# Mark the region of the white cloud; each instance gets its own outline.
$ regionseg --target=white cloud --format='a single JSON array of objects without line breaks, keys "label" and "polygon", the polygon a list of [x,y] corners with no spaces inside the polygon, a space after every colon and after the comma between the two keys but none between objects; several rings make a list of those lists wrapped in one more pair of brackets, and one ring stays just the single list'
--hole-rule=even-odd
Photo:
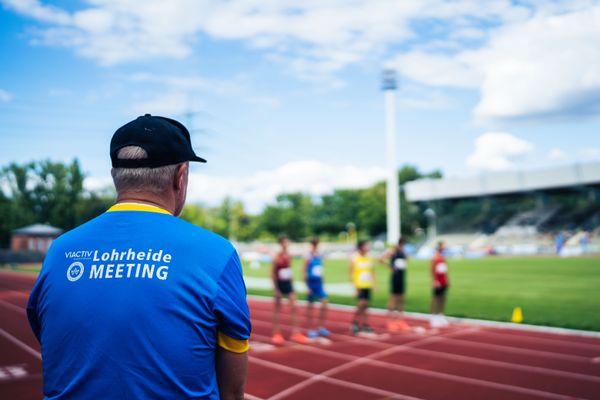
[{"label": "white cloud", "polygon": [[422,86],[414,85],[404,85],[402,88],[402,92],[398,99],[399,105],[404,108],[421,109],[446,109],[454,107],[454,100],[441,90],[437,90]]},{"label": "white cloud", "polygon": [[472,0],[461,0],[450,3],[440,0],[401,2],[394,0],[313,0],[301,2],[294,0],[241,0],[224,2],[217,0],[169,0],[146,0],[143,7],[136,1],[94,0],[89,7],[71,13],[44,5],[36,0],[1,0],[10,8],[19,13],[51,25],[38,30],[37,40],[43,43],[74,48],[79,54],[108,65],[134,60],[162,57],[182,58],[190,54],[200,33],[219,39],[244,41],[251,47],[265,50],[280,57],[293,72],[306,78],[333,74],[348,65],[360,62],[367,58],[378,59],[389,45],[400,43],[418,36],[413,23],[418,20],[433,19],[445,19],[454,31],[447,34],[452,41],[483,38],[482,21],[509,21],[522,16],[526,9],[507,1],[499,1],[485,7]]},{"label": "white cloud", "polygon": [[490,33],[490,40],[480,48],[441,53],[414,51],[398,56],[391,61],[405,75],[415,81],[434,86],[479,89],[481,98],[474,110],[475,118],[485,121],[504,119],[574,115],[596,115],[600,107],[600,51],[600,4],[583,9],[565,10],[553,10],[556,14],[539,13],[528,20],[505,25]]},{"label": "white cloud", "polygon": [[481,121],[547,116],[596,115],[600,107],[600,37],[600,3],[592,1],[536,1],[523,5],[507,0],[488,2],[483,6],[476,0],[429,0],[417,1],[375,0],[240,0],[227,2],[216,0],[145,0],[143,7],[134,0],[95,0],[83,9],[71,12],[43,4],[36,0],[0,0],[10,9],[39,21],[42,25],[33,30],[35,42],[71,48],[81,55],[107,65],[159,57],[184,58],[190,55],[203,35],[222,40],[236,40],[262,52],[271,60],[283,64],[289,74],[327,88],[344,86],[338,73],[347,66],[386,59],[391,47],[404,49],[390,60],[409,79],[424,84],[439,87],[456,87],[480,91],[480,100],[474,110],[474,116]]},{"label": "white cloud", "polygon": [[417,82],[432,86],[467,88],[477,88],[482,79],[476,65],[473,61],[473,55],[470,53],[464,53],[451,56],[449,55],[427,53],[420,51],[415,51],[401,55],[390,61],[389,64],[395,66],[404,75]]},{"label": "white cloud", "polygon": [[107,177],[102,178],[89,176],[84,179],[84,189],[91,191],[103,191],[107,189],[113,188],[113,182],[111,178]]},{"label": "white cloud", "polygon": [[580,152],[581,156],[586,159],[591,159],[595,160],[600,159],[600,148],[585,148],[587,149],[582,149]]},{"label": "white cloud", "polygon": [[0,103],[6,103],[11,101],[13,97],[12,94],[5,90],[1,89],[0,90]]},{"label": "white cloud", "polygon": [[3,0],[4,5],[13,10],[21,14],[26,15],[42,22],[51,23],[62,25],[70,23],[72,21],[70,14],[58,8],[51,6],[43,5],[37,0]]},{"label": "white cloud", "polygon": [[600,5],[590,9],[557,16],[539,16],[524,24],[504,30],[493,39],[488,55],[485,76],[481,89],[481,100],[474,111],[477,116],[485,118],[511,118],[529,115],[543,115],[579,112],[587,114],[600,110],[600,46]]},{"label": "white cloud", "polygon": [[273,170],[263,170],[248,176],[215,176],[198,173],[191,173],[188,192],[188,201],[215,204],[227,196],[242,200],[248,209],[252,212],[259,212],[265,204],[271,201],[279,194],[286,192],[301,191],[314,195],[318,195],[331,192],[336,188],[359,188],[366,187],[380,180],[384,179],[386,172],[384,168],[378,167],[361,168],[347,165],[333,165],[311,160],[289,162]]},{"label": "white cloud", "polygon": [[[274,200],[276,196],[283,193],[300,191],[313,195],[319,195],[329,193],[338,188],[364,188],[384,179],[386,175],[386,169],[379,167],[371,167],[363,168],[347,165],[333,165],[311,160],[303,160],[289,162],[275,169],[259,171],[251,175],[227,176],[217,176],[194,172],[190,172],[187,202],[199,202],[210,205],[216,205],[226,197],[230,197],[242,200],[247,210],[253,213],[258,213],[268,203]],[[109,191],[113,186],[112,179],[108,177],[85,177],[84,186],[87,190],[100,191]]]},{"label": "white cloud", "polygon": [[534,148],[532,144],[509,133],[503,132],[488,132],[479,136],[475,142],[475,150],[467,159],[467,165],[472,168],[479,170],[492,171],[498,171],[507,170],[513,168],[515,160],[532,152]]},{"label": "white cloud", "polygon": [[568,155],[562,150],[558,148],[553,148],[547,155],[547,159],[554,161],[563,161],[568,159]]}]

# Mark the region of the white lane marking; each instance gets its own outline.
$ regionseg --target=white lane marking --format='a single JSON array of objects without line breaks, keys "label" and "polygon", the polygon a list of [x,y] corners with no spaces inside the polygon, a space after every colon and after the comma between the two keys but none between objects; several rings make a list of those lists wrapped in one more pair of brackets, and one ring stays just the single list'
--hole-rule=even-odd
[{"label": "white lane marking", "polygon": [[[566,360],[588,364],[591,362],[591,357],[589,357],[553,352],[516,347],[479,342],[470,341],[466,339],[461,339],[449,338],[446,340],[457,341],[461,341],[458,343],[467,345],[465,346],[492,349],[507,352],[515,353],[523,355],[533,355],[548,358],[553,358]],[[268,315],[269,319],[272,313],[270,311],[262,310],[252,310],[252,315],[261,314]],[[340,326],[342,325],[347,326],[349,325],[347,324],[330,321],[329,324]],[[402,335],[411,335],[405,333]],[[429,333],[435,333],[430,331]]]},{"label": "white lane marking", "polygon": [[600,363],[600,356],[598,357],[596,357],[592,359],[592,363]]},{"label": "white lane marking", "polygon": [[329,346],[330,345],[333,343],[331,339],[324,337],[318,337],[317,339],[316,337],[316,342],[321,345],[325,346]]},{"label": "white lane marking", "polygon": [[575,379],[585,380],[600,383],[600,377],[568,371],[558,370],[541,367],[517,364],[502,361],[498,361],[487,359],[482,359],[474,357],[442,352],[441,351],[418,348],[409,348],[407,352],[419,353],[425,355],[452,360],[461,361],[475,364],[486,365],[508,369],[512,369],[527,372],[531,372]]},{"label": "white lane marking", "polygon": [[[439,351],[419,348],[413,348],[421,344],[412,344],[412,341],[405,344],[395,345],[397,347],[406,348],[406,351],[419,352],[433,356],[484,365],[488,365],[498,367],[529,372],[537,372],[543,374],[590,381],[595,382],[600,382],[600,378],[592,375],[573,372],[513,363],[460,355],[445,353]],[[351,339],[343,343],[354,342],[360,342],[357,338],[333,332],[335,336],[340,336],[349,338]],[[484,332],[474,328],[470,333],[467,330],[454,332],[457,333],[466,334],[478,332]],[[372,345],[381,347],[390,345],[375,342],[371,342]],[[591,361],[595,363],[600,363],[600,356]],[[443,336],[449,340],[453,339],[447,335]],[[365,338],[371,338],[371,335],[366,335]],[[457,340],[465,340],[463,339],[454,339]],[[485,346],[483,343],[480,347]]]},{"label": "white lane marking", "polygon": [[[361,335],[356,337],[360,337],[369,341],[370,342],[379,342],[390,339],[392,337],[388,333],[376,334],[361,333]],[[270,320],[273,312],[266,310],[258,310],[255,309],[251,310],[252,321],[258,320],[255,318],[256,314],[260,314],[264,315],[264,319]],[[328,318],[327,326],[333,326],[342,327],[348,329],[350,326],[350,322],[338,322]],[[419,337],[419,338],[423,336],[423,333],[404,332],[400,334],[404,337],[410,336]],[[467,330],[471,331],[479,328],[462,328],[461,326],[460,330]],[[438,333],[439,329],[434,331],[430,330],[426,333]],[[292,326],[289,324],[281,323],[286,326]],[[287,318],[284,314],[282,320]],[[342,334],[336,333],[337,336]],[[355,336],[351,336],[354,338]]]},{"label": "white lane marking", "polygon": [[295,393],[296,393],[304,388],[335,374],[354,367],[359,364],[368,362],[370,358],[382,357],[395,351],[394,347],[389,347],[385,349],[362,357],[354,357],[354,359],[346,363],[314,375],[308,379],[290,387],[269,398],[269,400],[280,400]]},{"label": "white lane marking", "polygon": [[[374,339],[369,335],[363,336],[353,335],[349,335],[333,332],[332,334],[333,338],[342,338],[346,340],[340,343],[356,342],[363,343],[367,343],[374,346],[386,349],[397,344],[390,342],[385,342],[379,339]],[[474,332],[479,329],[475,327],[473,328],[467,328],[454,331],[450,331],[437,335],[432,335],[425,337],[422,335],[408,334],[404,334],[403,337],[411,338],[408,342],[402,343],[405,345],[415,342],[420,342],[429,339],[437,339],[434,341],[446,339],[449,336],[454,336]],[[254,317],[253,322],[256,326],[272,327],[271,323],[255,319]],[[281,325],[285,327],[291,328],[291,324],[280,322]],[[253,333],[253,337],[261,337],[261,335]]]},{"label": "white lane marking", "polygon": [[360,332],[356,334],[356,336],[367,339],[378,341],[384,341],[390,339],[390,334],[386,333],[365,332]]},{"label": "white lane marking", "polygon": [[7,381],[21,379],[28,376],[28,373],[26,369],[24,363],[19,365],[14,365],[0,366],[0,381]]},{"label": "white lane marking", "polygon": [[522,348],[478,342],[473,342],[466,339],[458,338],[453,338],[451,339],[447,339],[453,342],[458,342],[458,344],[470,347],[485,348],[492,349],[504,352],[514,353],[524,355],[532,355],[547,358],[559,359],[588,364],[591,362],[591,358],[589,357],[552,352]]},{"label": "white lane marking", "polygon": [[0,328],[0,335],[31,355],[39,359],[40,360],[42,359],[41,354],[40,352],[26,344],[17,338],[5,331],[4,329]]},{"label": "white lane marking", "polygon": [[[387,362],[364,357],[359,357],[335,352],[321,348],[313,348],[307,345],[297,345],[298,349],[321,355],[326,355],[351,362],[360,359],[362,363],[387,369],[399,371],[457,382],[462,384],[466,384],[511,392],[560,400],[572,400],[574,397],[567,395],[562,395],[535,389],[528,388],[473,378],[465,377],[442,372],[432,371],[424,369],[394,364]],[[397,352],[411,346],[406,345],[392,346],[387,353]],[[436,337],[431,337],[422,340],[434,341],[433,340],[442,338]]]},{"label": "white lane marking", "polygon": [[557,339],[541,337],[537,337],[522,335],[517,335],[507,332],[500,332],[496,331],[482,330],[482,333],[487,336],[491,336],[507,338],[507,337],[516,340],[524,342],[545,343],[552,345],[586,349],[600,350],[600,343],[596,344],[588,343],[575,342],[574,339],[569,340],[561,339]]},{"label": "white lane marking", "polygon": [[[346,381],[326,376],[323,376],[300,369],[273,362],[250,356],[249,361],[259,365],[274,369],[280,371],[284,371],[294,375],[300,376],[309,379],[316,376],[320,377],[320,380],[339,386],[358,390],[374,394],[380,396],[390,397],[396,399],[421,400],[418,398],[402,395],[382,389]],[[280,391],[276,396],[282,393]]]},{"label": "white lane marking", "polygon": [[[574,373],[566,371],[550,369],[535,367],[523,366],[516,364],[506,363],[498,361],[488,360],[490,365],[502,366],[509,369],[525,370],[529,371],[534,370],[552,375],[559,376],[557,375],[573,378],[596,381],[598,378],[590,375]],[[463,339],[453,338],[449,336],[456,336],[460,334],[467,334],[474,331],[478,331],[478,328],[472,328],[471,330],[467,329],[448,333],[438,336],[429,337],[429,339],[450,340],[461,340]],[[405,349],[412,352],[413,347],[419,346],[423,343],[419,341],[415,341],[395,346],[400,350]],[[464,357],[475,363],[487,362],[487,360],[463,356],[456,356],[459,357]],[[371,345],[379,347],[387,347],[390,345],[373,341],[368,341]],[[358,341],[356,337],[337,334],[334,335],[339,336],[355,339],[351,341]],[[263,324],[266,326],[268,323],[254,320],[259,326]],[[413,349],[417,351],[422,349]],[[427,352],[432,350],[423,350]],[[348,341],[342,342],[347,344]]]},{"label": "white lane marking", "polygon": [[267,343],[254,341],[252,337],[250,340],[250,350],[254,352],[266,352],[274,350],[276,348],[274,345]]},{"label": "white lane marking", "polygon": [[252,395],[248,393],[244,393],[244,400],[264,400],[264,399],[257,396]]},{"label": "white lane marking", "polygon": [[[586,331],[573,329],[543,326],[523,324],[517,324],[505,322],[482,320],[466,318],[462,318],[447,316],[447,319],[451,322],[462,324],[468,324],[483,327],[492,327],[520,331],[526,331],[536,333],[547,333],[561,335],[581,336],[595,338],[600,338],[600,332]],[[405,316],[412,319],[428,322],[432,316],[429,314],[410,312],[404,312]],[[337,310],[349,312],[355,312],[355,306],[335,304],[330,303],[328,307],[333,310]],[[273,301],[271,296],[248,295],[248,299],[262,303],[269,303]],[[369,313],[382,317],[387,315],[387,310],[384,309],[370,308]],[[306,304],[306,300],[296,300],[298,304]]]},{"label": "white lane marking", "polygon": [[26,309],[13,304],[4,300],[0,300],[0,304],[12,310],[17,312],[26,314]]}]

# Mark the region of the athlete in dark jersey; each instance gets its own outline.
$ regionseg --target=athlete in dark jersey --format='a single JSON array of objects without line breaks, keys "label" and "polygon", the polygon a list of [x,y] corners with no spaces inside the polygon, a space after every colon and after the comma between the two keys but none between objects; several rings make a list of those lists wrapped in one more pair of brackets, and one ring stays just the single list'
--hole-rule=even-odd
[{"label": "athlete in dark jersey", "polygon": [[388,330],[393,332],[403,330],[408,330],[409,326],[403,318],[406,272],[408,258],[405,252],[404,246],[406,242],[402,237],[396,245],[385,253],[380,260],[383,264],[387,259],[390,267],[390,297],[388,303],[388,322],[387,324]]},{"label": "athlete in dark jersey", "polygon": [[274,298],[275,304],[273,322],[273,333],[272,342],[278,345],[282,344],[284,340],[280,327],[280,318],[282,297],[287,297],[290,308],[290,312],[292,320],[292,333],[291,340],[300,343],[304,343],[308,342],[308,338],[300,332],[298,327],[297,312],[295,304],[296,297],[293,288],[293,274],[291,266],[291,256],[288,251],[290,240],[285,236],[281,236],[278,241],[282,249],[273,257],[272,272],[272,278],[274,286]]},{"label": "athlete in dark jersey", "polygon": [[[308,329],[308,337],[313,338],[320,336],[329,336],[330,332],[324,326],[326,315],[328,300],[324,288],[323,277],[324,273],[322,257],[318,251],[319,240],[314,238],[311,242],[311,249],[309,254],[305,261],[305,278],[308,291],[307,323]],[[314,325],[313,312],[313,304],[316,300],[321,302],[319,317],[317,326]]]}]

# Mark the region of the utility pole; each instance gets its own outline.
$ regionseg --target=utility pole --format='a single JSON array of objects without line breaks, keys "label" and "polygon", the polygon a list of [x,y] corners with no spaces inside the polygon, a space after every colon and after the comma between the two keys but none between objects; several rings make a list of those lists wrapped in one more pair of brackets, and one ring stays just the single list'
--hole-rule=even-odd
[{"label": "utility pole", "polygon": [[382,74],[382,89],[384,93],[385,109],[386,151],[387,166],[388,170],[386,189],[387,238],[388,244],[396,244],[401,235],[400,228],[401,224],[398,176],[396,154],[396,93],[397,85],[396,74],[394,70],[384,70]]}]

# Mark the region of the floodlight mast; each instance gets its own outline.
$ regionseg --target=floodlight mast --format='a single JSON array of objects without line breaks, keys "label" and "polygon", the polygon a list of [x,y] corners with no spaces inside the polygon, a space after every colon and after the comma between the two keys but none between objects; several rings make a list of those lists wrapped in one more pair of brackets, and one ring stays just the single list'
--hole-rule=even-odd
[{"label": "floodlight mast", "polygon": [[396,152],[396,93],[397,85],[396,74],[394,70],[385,69],[382,74],[382,90],[384,91],[385,111],[386,147],[387,165],[388,171],[386,189],[387,240],[388,244],[396,244],[401,235],[400,227],[401,223],[399,191]]}]

